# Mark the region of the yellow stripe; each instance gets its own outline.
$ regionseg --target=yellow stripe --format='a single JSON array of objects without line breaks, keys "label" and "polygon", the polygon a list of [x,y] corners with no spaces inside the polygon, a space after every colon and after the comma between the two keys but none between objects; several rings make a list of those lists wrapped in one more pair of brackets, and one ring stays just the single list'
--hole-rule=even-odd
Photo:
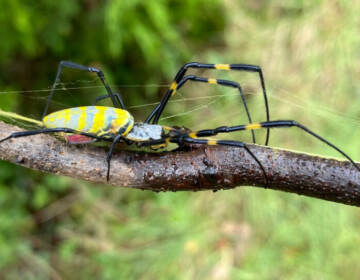
[{"label": "yellow stripe", "polygon": [[196,132],[192,132],[188,134],[190,138],[197,138]]},{"label": "yellow stripe", "polygon": [[130,116],[128,121],[129,121],[128,127],[127,128],[122,135],[126,136],[130,131],[133,127],[134,123],[133,117],[131,116]]},{"label": "yellow stripe", "polygon": [[78,121],[78,125],[77,130],[79,131],[83,131],[86,126],[86,107],[78,107],[78,108],[80,111],[80,113]]},{"label": "yellow stripe", "polygon": [[245,126],[245,130],[251,130],[258,129],[262,127],[260,123],[256,123],[252,124],[249,124]]},{"label": "yellow stripe", "polygon": [[178,84],[174,81],[174,83],[173,81],[170,87],[170,90],[172,90],[171,95],[172,96],[176,93],[176,89]]},{"label": "yellow stripe", "polygon": [[217,84],[217,80],[215,79],[209,78],[208,81],[209,84]]},{"label": "yellow stripe", "polygon": [[162,128],[170,131],[175,130],[173,127],[163,125]]},{"label": "yellow stripe", "polygon": [[165,140],[165,142],[161,144],[153,145],[152,144],[151,148],[156,150],[159,149],[164,148],[169,145],[170,141],[170,137],[167,137]]},{"label": "yellow stripe", "polygon": [[230,65],[228,64],[215,64],[215,68],[221,70],[230,70]]},{"label": "yellow stripe", "polygon": [[208,140],[207,144],[210,145],[217,145],[217,140]]},{"label": "yellow stripe", "polygon": [[70,121],[71,118],[70,109],[65,109],[64,112],[64,116],[65,124],[68,125]]},{"label": "yellow stripe", "polygon": [[174,80],[174,83],[173,81],[170,87],[171,90],[176,90],[177,84]]},{"label": "yellow stripe", "polygon": [[6,117],[24,121],[36,124],[36,125],[43,126],[43,123],[37,120],[29,118],[19,115],[15,113],[9,112],[4,111],[0,109],[0,115]]},{"label": "yellow stripe", "polygon": [[116,133],[121,129],[125,129],[126,125],[128,125],[128,126],[124,132],[123,131],[122,135],[126,135],[129,131],[131,128],[133,124],[133,118],[126,110],[118,109],[114,109],[116,114],[116,119],[112,121],[110,132],[115,133]]},{"label": "yellow stripe", "polygon": [[92,129],[91,127],[90,131],[92,133],[101,133],[105,125],[105,113],[106,107],[100,106],[95,106],[95,107],[97,111],[95,115],[94,116]]}]

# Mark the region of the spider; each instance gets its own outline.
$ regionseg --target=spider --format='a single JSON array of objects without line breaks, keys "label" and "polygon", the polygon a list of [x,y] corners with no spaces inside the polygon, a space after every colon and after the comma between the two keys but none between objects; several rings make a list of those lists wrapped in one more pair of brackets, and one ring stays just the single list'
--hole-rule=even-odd
[{"label": "spider", "polygon": [[[254,130],[263,128],[267,130],[265,145],[268,144],[270,128],[297,127],[335,149],[352,163],[359,172],[360,169],[350,157],[341,150],[320,136],[301,124],[293,120],[280,120],[270,121],[268,104],[264,80],[261,68],[259,66],[244,64],[206,64],[194,62],[188,63],[181,67],[170,87],[161,101],[153,110],[144,122],[134,122],[134,118],[126,109],[120,94],[113,92],[108,84],[102,71],[98,68],[85,66],[69,61],[61,61],[58,67],[57,74],[46,104],[41,123],[43,128],[29,131],[15,132],[0,140],[0,143],[11,139],[45,133],[45,134],[62,132],[66,134],[65,139],[72,144],[82,144],[97,141],[112,141],[106,158],[107,166],[106,179],[110,181],[110,163],[116,143],[121,142],[128,144],[135,144],[140,147],[150,147],[155,149],[166,146],[170,143],[175,143],[179,145],[194,144],[231,146],[245,149],[261,169],[264,176],[266,187],[270,183],[265,169],[259,160],[244,142],[228,140],[216,140],[209,137],[224,133],[229,133],[237,131],[248,130],[252,132],[253,143],[255,140]],[[169,99],[188,81],[215,84],[227,87],[238,88],[249,123],[235,126],[222,126],[212,129],[204,129],[196,131],[176,126],[170,127],[157,124],[159,119]],[[47,114],[50,103],[64,67],[97,73],[108,94],[96,98],[95,103],[91,106],[85,106],[66,109]],[[233,81],[201,77],[193,75],[185,75],[188,68],[199,68],[225,70],[238,70],[258,73],[262,88],[266,112],[266,122],[253,123],[240,85]],[[110,97],[114,107],[97,106],[96,103]]]}]

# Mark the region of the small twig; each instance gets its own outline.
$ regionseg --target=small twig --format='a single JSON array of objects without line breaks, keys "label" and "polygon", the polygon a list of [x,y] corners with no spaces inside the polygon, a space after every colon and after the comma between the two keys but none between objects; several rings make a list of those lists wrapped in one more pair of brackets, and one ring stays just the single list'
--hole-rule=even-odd
[{"label": "small twig", "polygon": [[[229,189],[238,186],[252,186],[265,187],[265,181],[262,171],[253,159],[242,148],[203,146],[189,151],[176,151],[157,153],[118,151],[113,155],[111,172],[110,185],[157,191],[189,191]],[[252,152],[259,158],[266,170],[270,181],[268,188],[280,190],[352,205],[360,206],[360,173],[350,162],[330,159],[255,145],[248,145]],[[106,183],[106,172],[107,168],[105,160],[107,149],[102,147],[69,145],[49,135],[38,135],[14,139],[0,143],[0,158],[30,168],[55,174],[64,175],[100,183]],[[0,140],[15,131],[20,131],[20,128],[0,122]]]}]

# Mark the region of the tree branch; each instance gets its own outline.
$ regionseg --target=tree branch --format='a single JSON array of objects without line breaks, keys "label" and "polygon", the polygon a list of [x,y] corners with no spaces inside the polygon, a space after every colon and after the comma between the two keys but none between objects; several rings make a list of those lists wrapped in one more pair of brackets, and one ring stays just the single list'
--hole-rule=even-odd
[{"label": "tree branch", "polygon": [[[111,164],[111,177],[108,183],[115,186],[120,186],[157,191],[189,191],[229,189],[238,186],[252,186],[265,187],[265,182],[263,174],[257,163],[242,149],[229,147],[201,146],[190,151],[176,151],[157,153],[118,151],[114,154]],[[360,206],[360,172],[353,167],[349,162],[330,159],[255,145],[248,145],[251,150],[259,159],[267,171],[270,182],[269,188],[285,191],[352,205]],[[0,158],[19,165],[46,172],[78,178],[99,183],[106,183],[106,172],[107,168],[105,159],[107,150],[102,147],[69,145],[49,135],[37,135],[9,140],[0,144]],[[0,122],[0,140],[11,133],[23,129]]]}]

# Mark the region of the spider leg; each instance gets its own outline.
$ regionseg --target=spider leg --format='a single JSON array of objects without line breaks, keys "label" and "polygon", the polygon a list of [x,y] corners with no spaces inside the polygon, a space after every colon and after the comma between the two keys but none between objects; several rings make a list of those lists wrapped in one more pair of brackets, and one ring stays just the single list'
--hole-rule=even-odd
[{"label": "spider leg", "polygon": [[277,128],[292,127],[297,127],[318,139],[324,143],[331,147],[337,151],[350,161],[357,170],[360,171],[360,167],[358,167],[354,161],[344,152],[333,144],[301,124],[293,120],[278,120],[274,121],[269,121],[263,122],[244,125],[232,126],[224,126],[213,129],[209,129],[201,130],[194,132],[190,133],[189,136],[194,138],[197,137],[205,137],[212,136],[216,135],[220,133],[228,133],[238,131],[247,130],[251,130],[263,128],[269,129],[279,127]]},{"label": "spider leg", "polygon": [[[164,108],[170,97],[174,94],[173,91],[177,88],[177,84],[182,80],[185,75],[186,71],[191,68],[226,70],[233,70],[251,72],[258,72],[260,80],[263,93],[264,100],[266,112],[266,121],[270,121],[270,116],[267,96],[263,74],[261,69],[259,66],[246,64],[206,64],[194,62],[190,62],[182,66],[176,75],[173,82],[160,103],[153,110],[148,117],[145,122],[149,123],[154,116],[158,120]],[[270,129],[267,129],[265,145],[268,145],[270,132]],[[157,121],[153,121],[153,123],[157,123]]]},{"label": "spider leg", "polygon": [[244,148],[256,162],[259,166],[261,169],[265,179],[265,187],[266,189],[269,185],[269,180],[266,173],[264,166],[262,165],[260,161],[251,151],[246,145],[245,143],[239,141],[223,140],[218,140],[202,139],[194,138],[189,135],[188,136],[172,139],[169,141],[174,142],[180,144],[185,142],[187,143],[198,144],[222,146],[231,146],[235,147]]},{"label": "spider leg", "polygon": [[115,140],[113,140],[108,153],[106,158],[107,164],[107,181],[109,181],[110,175],[110,166],[111,168],[110,164],[113,152],[113,150],[115,146],[115,144],[123,137],[121,136],[123,135],[119,134],[113,139]]},{"label": "spider leg", "polygon": [[[189,75],[187,76],[186,76],[179,82],[177,86],[172,93],[172,96],[188,81],[200,82],[205,83],[224,86],[224,87],[228,87],[237,88],[240,94],[249,123],[252,123],[251,115],[250,115],[246,101],[246,100],[241,87],[239,83],[233,81],[216,79],[210,78],[199,77],[194,75]],[[253,143],[257,143],[256,142],[254,131],[251,131]],[[160,115],[156,115],[154,119],[154,122],[158,123],[158,117],[159,119]]]},{"label": "spider leg", "polygon": [[43,115],[43,119],[47,114],[51,100],[53,96],[56,86],[60,79],[60,76],[64,67],[66,68],[70,68],[85,71],[91,72],[95,72],[98,76],[102,82],[105,88],[108,93],[108,97],[110,97],[113,103],[114,107],[119,107],[123,109],[125,108],[124,104],[122,100],[120,96],[119,95],[120,98],[116,99],[110,87],[106,81],[103,72],[99,69],[94,67],[90,67],[82,65],[69,61],[61,61],[58,66],[58,68],[55,80],[50,92],[44,111]]},{"label": "spider leg", "polygon": [[[105,99],[109,98],[109,96],[107,95],[104,95],[97,97],[94,102],[93,105],[94,106],[99,102]],[[117,93],[114,92],[113,94],[119,104],[121,104],[122,100],[120,95],[121,94]]]},{"label": "spider leg", "polygon": [[30,136],[40,134],[47,134],[63,132],[68,133],[73,133],[82,135],[97,139],[98,140],[104,140],[104,138],[99,136],[94,135],[94,134],[79,132],[75,130],[67,128],[45,128],[43,129],[33,130],[29,131],[25,131],[15,132],[11,134],[7,137],[0,139],[0,143],[1,143],[10,139],[15,138]]}]

